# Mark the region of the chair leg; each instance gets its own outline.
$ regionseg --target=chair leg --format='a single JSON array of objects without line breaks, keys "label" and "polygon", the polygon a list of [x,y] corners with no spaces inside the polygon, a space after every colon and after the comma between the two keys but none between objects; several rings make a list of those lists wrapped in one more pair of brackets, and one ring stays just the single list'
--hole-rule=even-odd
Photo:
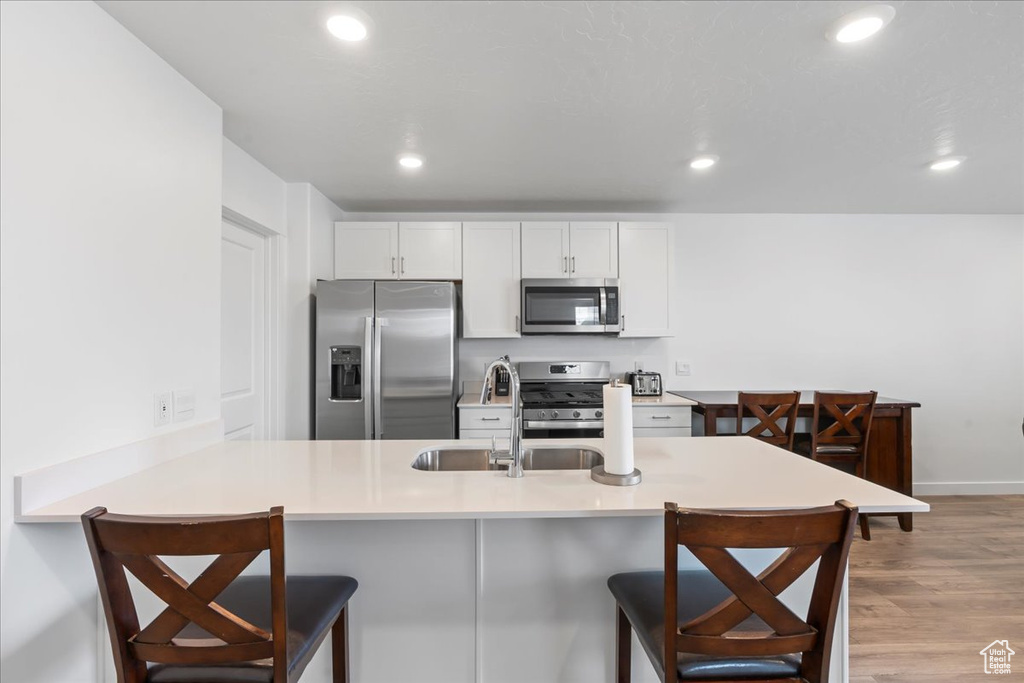
[{"label": "chair leg", "polygon": [[621,608],[617,603],[616,640],[616,683],[630,683],[631,679],[631,624]]},{"label": "chair leg", "polygon": [[349,660],[348,639],[347,604],[342,610],[331,629],[333,674],[331,683],[349,683]]},{"label": "chair leg", "polygon": [[864,515],[859,515],[859,521],[861,533],[864,540],[870,541],[871,539],[868,516]]}]

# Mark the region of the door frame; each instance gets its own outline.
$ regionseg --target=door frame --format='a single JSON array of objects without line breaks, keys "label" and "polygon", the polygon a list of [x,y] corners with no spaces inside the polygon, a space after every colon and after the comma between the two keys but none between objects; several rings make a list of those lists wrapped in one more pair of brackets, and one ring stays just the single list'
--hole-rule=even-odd
[{"label": "door frame", "polygon": [[223,205],[221,219],[264,239],[266,250],[265,281],[266,285],[264,317],[266,321],[264,343],[265,347],[264,362],[265,387],[263,417],[266,427],[265,440],[279,440],[283,432],[284,414],[283,373],[284,369],[283,354],[282,286],[284,279],[281,234]]}]

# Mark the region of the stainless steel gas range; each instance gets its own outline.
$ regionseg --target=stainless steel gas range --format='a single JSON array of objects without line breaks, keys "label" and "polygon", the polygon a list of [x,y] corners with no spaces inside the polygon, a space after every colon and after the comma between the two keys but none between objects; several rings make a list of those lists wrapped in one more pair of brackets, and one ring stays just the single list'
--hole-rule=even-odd
[{"label": "stainless steel gas range", "polygon": [[603,388],[610,380],[609,362],[600,361],[560,361],[556,362],[519,362],[518,370],[523,408],[523,434],[525,438],[595,438],[603,436]]}]

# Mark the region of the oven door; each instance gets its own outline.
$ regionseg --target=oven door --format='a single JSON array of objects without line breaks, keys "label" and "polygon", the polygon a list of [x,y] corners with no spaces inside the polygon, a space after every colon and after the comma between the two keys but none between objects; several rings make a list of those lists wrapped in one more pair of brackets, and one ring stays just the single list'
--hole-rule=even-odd
[{"label": "oven door", "polygon": [[558,439],[604,438],[603,420],[592,421],[544,420],[525,420],[523,424],[523,438],[532,438]]},{"label": "oven door", "polygon": [[617,333],[619,329],[618,298],[618,280],[597,279],[523,279],[522,284],[522,333],[527,334],[554,334],[567,333],[602,334]]}]

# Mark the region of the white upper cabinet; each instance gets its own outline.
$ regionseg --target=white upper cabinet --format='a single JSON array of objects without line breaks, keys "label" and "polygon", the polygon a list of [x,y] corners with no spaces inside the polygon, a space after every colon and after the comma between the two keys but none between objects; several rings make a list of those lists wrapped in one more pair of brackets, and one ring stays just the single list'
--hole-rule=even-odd
[{"label": "white upper cabinet", "polygon": [[335,222],[335,279],[391,279],[456,280],[462,278],[462,231],[460,222]]},{"label": "white upper cabinet", "polygon": [[617,222],[523,222],[522,227],[522,278],[618,278],[618,253]]},{"label": "white upper cabinet", "polygon": [[576,278],[619,278],[618,239],[618,224],[614,222],[570,222],[570,253],[569,276]]},{"label": "white upper cabinet", "polygon": [[458,222],[400,222],[399,227],[399,278],[411,280],[419,279],[432,280],[456,280],[462,278],[462,224]]},{"label": "white upper cabinet", "polygon": [[516,222],[465,222],[463,226],[463,289],[462,294],[463,316],[463,337],[468,338],[504,338],[520,336],[521,261],[520,254],[520,224]]},{"label": "white upper cabinet", "polygon": [[652,222],[620,222],[618,235],[619,247],[620,308],[622,315],[620,337],[672,337],[672,312],[674,281],[674,235],[671,224]]},{"label": "white upper cabinet", "polygon": [[570,231],[568,222],[522,222],[522,278],[569,278],[569,263]]},{"label": "white upper cabinet", "polygon": [[397,222],[335,222],[334,262],[334,279],[392,279],[397,278],[399,254],[399,230]]}]

